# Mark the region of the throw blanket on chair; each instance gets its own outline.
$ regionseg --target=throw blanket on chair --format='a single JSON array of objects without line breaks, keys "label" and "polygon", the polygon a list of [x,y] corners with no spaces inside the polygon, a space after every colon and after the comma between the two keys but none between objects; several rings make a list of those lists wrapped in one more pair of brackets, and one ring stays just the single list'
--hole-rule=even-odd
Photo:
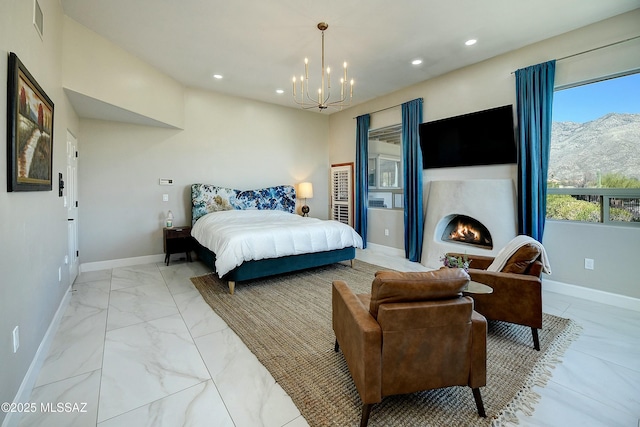
[{"label": "throw blanket on chair", "polygon": [[521,247],[528,244],[534,245],[539,248],[541,253],[540,258],[543,265],[543,272],[547,274],[551,274],[550,266],[545,249],[541,243],[529,236],[525,235],[518,235],[513,239],[503,248],[499,252],[492,263],[487,269],[487,271],[501,271],[511,256]]}]

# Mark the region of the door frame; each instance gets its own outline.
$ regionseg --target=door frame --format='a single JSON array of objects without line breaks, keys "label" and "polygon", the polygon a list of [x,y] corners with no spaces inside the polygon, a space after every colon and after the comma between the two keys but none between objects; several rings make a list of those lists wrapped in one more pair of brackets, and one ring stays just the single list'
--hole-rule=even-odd
[{"label": "door frame", "polygon": [[64,194],[64,204],[67,209],[67,256],[69,271],[69,275],[70,285],[74,282],[79,273],[79,251],[78,244],[79,240],[78,231],[79,230],[78,223],[79,218],[77,198],[78,194],[78,141],[71,131],[67,129],[67,170]]}]

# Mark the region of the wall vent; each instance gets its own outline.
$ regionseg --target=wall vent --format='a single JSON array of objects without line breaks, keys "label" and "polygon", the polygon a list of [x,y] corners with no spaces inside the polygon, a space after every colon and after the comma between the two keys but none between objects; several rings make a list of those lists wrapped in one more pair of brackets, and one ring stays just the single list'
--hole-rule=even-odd
[{"label": "wall vent", "polygon": [[42,10],[39,4],[38,0],[34,0],[34,4],[33,23],[40,37],[43,38],[43,25],[44,19]]}]

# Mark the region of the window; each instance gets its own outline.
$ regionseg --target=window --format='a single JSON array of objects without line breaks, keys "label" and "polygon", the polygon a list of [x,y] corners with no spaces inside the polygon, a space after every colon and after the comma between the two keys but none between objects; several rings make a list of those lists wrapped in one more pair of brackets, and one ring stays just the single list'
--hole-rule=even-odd
[{"label": "window", "polygon": [[554,95],[552,133],[548,176],[547,219],[640,226],[640,72],[556,91]]},{"label": "window", "polygon": [[369,157],[369,189],[398,189],[402,188],[401,183],[401,159],[396,157],[379,154],[378,155]]},{"label": "window", "polygon": [[369,208],[403,209],[403,184],[402,165],[401,124],[369,130],[368,186],[369,190]]}]

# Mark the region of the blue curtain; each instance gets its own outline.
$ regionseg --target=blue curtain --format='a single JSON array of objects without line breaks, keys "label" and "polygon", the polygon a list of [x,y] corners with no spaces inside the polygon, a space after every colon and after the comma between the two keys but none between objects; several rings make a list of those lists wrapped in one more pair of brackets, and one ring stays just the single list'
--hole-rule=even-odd
[{"label": "blue curtain", "polygon": [[368,190],[368,134],[370,123],[370,114],[365,114],[356,118],[357,122],[356,127],[356,154],[355,201],[355,231],[362,237],[363,243],[363,248],[366,248],[367,224]]},{"label": "blue curtain", "polygon": [[423,100],[419,98],[402,104],[402,139],[404,174],[404,231],[405,255],[410,261],[419,262],[421,258],[424,228],[423,223],[423,197],[422,186],[423,182],[422,173],[423,164],[418,129],[423,117]]},{"label": "blue curtain", "polygon": [[546,214],[547,178],[550,146],[555,69],[555,60],[516,70],[516,98],[519,133],[518,168],[518,204],[519,224],[518,228],[519,234],[528,235],[542,243]]}]

